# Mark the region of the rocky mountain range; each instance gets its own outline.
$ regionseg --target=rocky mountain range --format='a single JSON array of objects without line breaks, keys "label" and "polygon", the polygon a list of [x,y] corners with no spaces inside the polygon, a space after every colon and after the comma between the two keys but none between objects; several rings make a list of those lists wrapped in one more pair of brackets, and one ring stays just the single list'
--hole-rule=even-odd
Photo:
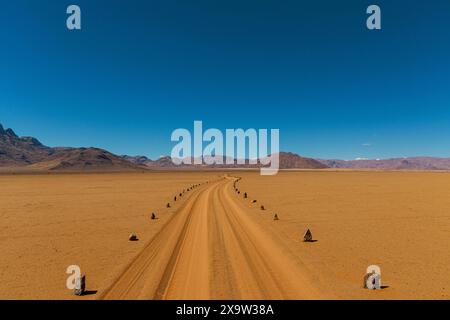
[{"label": "rocky mountain range", "polygon": [[[169,156],[162,157],[154,161],[144,156],[130,156],[126,155],[120,156],[99,148],[48,147],[44,145],[37,139],[33,137],[20,137],[11,129],[5,129],[0,123],[0,168],[6,168],[22,170],[51,171],[138,171],[156,169],[202,169],[225,168],[260,168],[261,164],[237,164],[235,159],[234,164],[212,165],[184,165],[178,166],[174,164]],[[324,169],[328,168],[347,169],[409,170],[450,170],[450,158],[420,157],[387,159],[383,160],[334,160],[306,158],[290,152],[280,152],[279,156],[280,162],[280,169]]]},{"label": "rocky mountain range", "polygon": [[364,159],[360,160],[330,160],[318,159],[318,161],[330,168],[353,169],[367,169],[390,170],[450,170],[450,158],[426,157],[409,157],[407,158],[377,159],[373,160]]},{"label": "rocky mountain range", "polygon": [[66,147],[52,148],[44,145],[35,138],[31,137],[20,137],[11,129],[6,129],[6,131],[0,123],[0,167],[35,170],[64,171],[90,171],[105,170],[112,171],[135,170],[141,170],[145,167],[126,160],[105,150],[97,148],[70,148]]}]

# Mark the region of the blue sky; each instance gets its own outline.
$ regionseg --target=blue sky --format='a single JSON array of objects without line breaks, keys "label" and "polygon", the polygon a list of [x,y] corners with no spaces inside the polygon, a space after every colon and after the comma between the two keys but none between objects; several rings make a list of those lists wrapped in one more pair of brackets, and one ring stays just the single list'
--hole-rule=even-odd
[{"label": "blue sky", "polygon": [[[145,155],[153,158],[169,153],[174,144],[169,138],[175,128],[192,128],[193,120],[202,120],[205,128],[279,128],[281,149],[312,157],[353,159],[358,157],[379,158],[425,155],[450,157],[450,2],[443,0],[427,1],[265,1],[209,0],[119,1],[93,0],[53,1],[17,0],[2,4],[0,11],[0,123],[22,135],[33,135],[49,146],[94,146],[104,148],[118,154]],[[377,3],[382,9],[382,31],[370,31],[365,28],[366,7]],[[82,30],[73,32],[66,29],[66,9],[69,4],[78,4],[82,11]]]}]

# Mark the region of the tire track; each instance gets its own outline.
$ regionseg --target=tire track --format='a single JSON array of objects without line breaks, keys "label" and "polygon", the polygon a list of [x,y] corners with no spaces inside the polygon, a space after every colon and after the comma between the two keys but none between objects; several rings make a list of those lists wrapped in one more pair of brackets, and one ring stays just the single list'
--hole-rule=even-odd
[{"label": "tire track", "polygon": [[164,282],[170,273],[173,254],[177,249],[189,224],[191,217],[192,208],[198,201],[204,189],[200,189],[195,191],[184,204],[136,257],[121,273],[110,287],[108,287],[98,298],[103,299],[159,299],[163,298],[164,288]]},{"label": "tire track", "polygon": [[200,188],[192,195],[142,251],[125,269],[113,284],[102,294],[101,299],[283,299],[318,298],[319,294],[298,267],[293,256],[286,254],[287,250],[283,244],[274,241],[274,236],[267,230],[261,228],[248,213],[248,209],[232,194],[232,184],[235,179],[225,178]]}]

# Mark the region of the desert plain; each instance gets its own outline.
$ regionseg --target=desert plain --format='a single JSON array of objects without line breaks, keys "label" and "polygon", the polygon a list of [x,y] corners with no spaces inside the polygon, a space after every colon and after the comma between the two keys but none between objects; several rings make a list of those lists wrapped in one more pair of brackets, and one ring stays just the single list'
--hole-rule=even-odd
[{"label": "desert plain", "polygon": [[[59,174],[0,174],[0,299],[450,299],[449,255],[450,209],[450,172],[380,171],[337,171],[327,170],[283,171],[275,176],[261,176],[258,171],[230,170],[226,171]],[[88,294],[78,297],[66,288],[66,268],[71,265],[78,265],[86,276]],[[363,290],[363,279],[368,265],[377,265],[381,268],[382,290]],[[301,239],[309,227],[316,242],[305,243]],[[137,233],[139,241],[128,241],[131,232]],[[157,219],[150,219],[152,211],[156,213]]]}]

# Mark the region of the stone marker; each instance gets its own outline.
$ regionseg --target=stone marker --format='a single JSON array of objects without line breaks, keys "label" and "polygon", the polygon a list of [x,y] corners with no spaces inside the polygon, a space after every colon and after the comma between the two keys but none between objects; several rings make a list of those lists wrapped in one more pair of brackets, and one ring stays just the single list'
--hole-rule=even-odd
[{"label": "stone marker", "polygon": [[85,275],[81,275],[75,279],[74,295],[78,296],[82,296],[85,292],[86,284],[86,277]]},{"label": "stone marker", "polygon": [[261,210],[265,210],[265,209],[264,205],[261,205]]},{"label": "stone marker", "polygon": [[154,220],[156,219],[156,214],[153,212],[151,215],[151,219]]},{"label": "stone marker", "polygon": [[137,235],[135,233],[131,233],[129,237],[129,241],[137,241],[138,239]]},{"label": "stone marker", "polygon": [[278,216],[276,213],[273,218],[273,220],[276,220],[274,221],[279,220]]},{"label": "stone marker", "polygon": [[312,242],[312,240],[313,240],[311,231],[308,229],[305,233],[303,238],[304,240],[304,242]]}]

